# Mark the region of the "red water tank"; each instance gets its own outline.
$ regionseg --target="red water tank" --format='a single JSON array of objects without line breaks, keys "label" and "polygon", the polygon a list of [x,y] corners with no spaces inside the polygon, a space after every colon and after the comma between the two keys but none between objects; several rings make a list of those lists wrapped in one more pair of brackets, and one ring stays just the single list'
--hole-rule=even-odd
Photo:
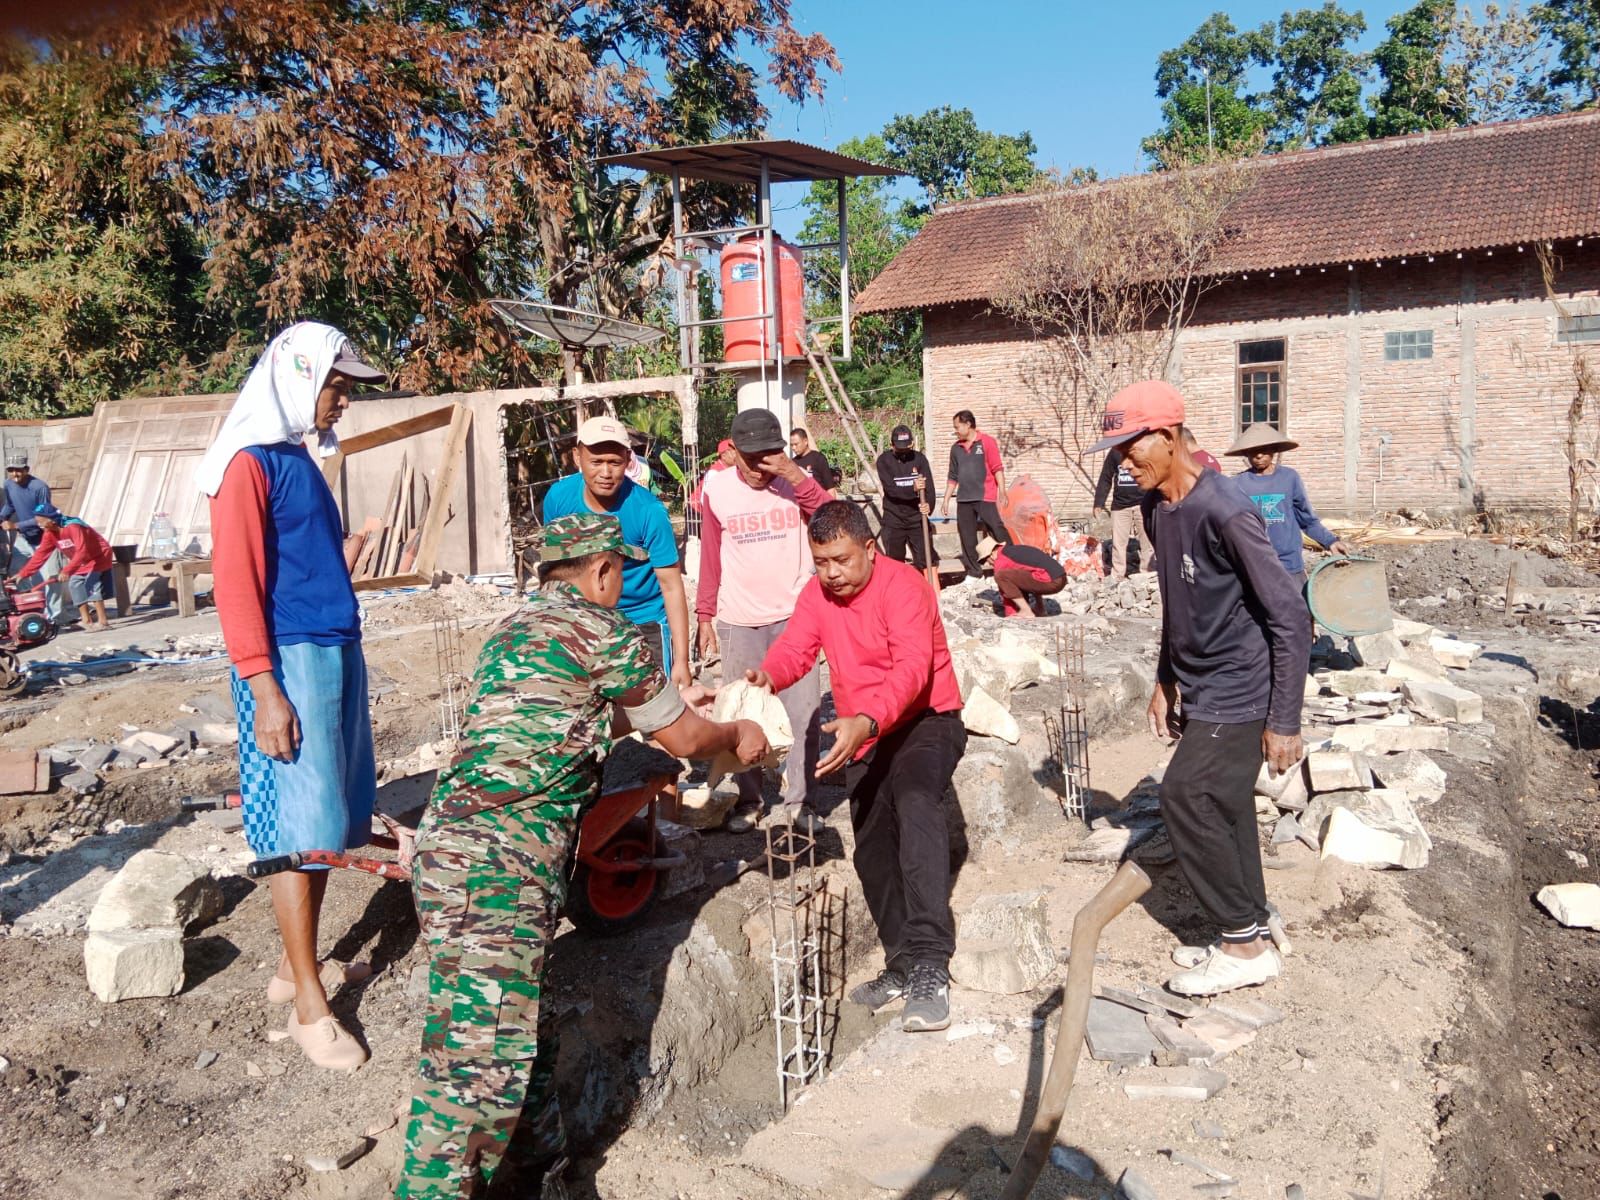
[{"label": "red water tank", "polygon": [[[767,276],[763,269],[762,236],[751,232],[724,248],[721,255],[722,317],[730,323],[724,325],[724,363],[761,361],[772,357],[769,323],[757,315],[766,311]],[[778,260],[777,308],[783,354],[787,357],[803,356],[804,318],[804,285],[800,251],[774,234],[773,243]]]}]

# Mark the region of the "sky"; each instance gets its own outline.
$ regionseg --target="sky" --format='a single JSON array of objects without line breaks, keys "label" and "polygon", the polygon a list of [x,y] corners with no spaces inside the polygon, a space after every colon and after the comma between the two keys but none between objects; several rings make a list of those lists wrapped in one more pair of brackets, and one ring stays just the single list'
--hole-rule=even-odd
[{"label": "sky", "polygon": [[[1015,0],[793,0],[792,15],[801,32],[821,32],[834,44],[843,65],[842,75],[829,77],[825,100],[798,108],[771,93],[769,134],[831,148],[844,140],[877,131],[893,116],[947,105],[972,109],[980,127],[1002,133],[1031,132],[1041,168],[1092,166],[1104,177],[1143,169],[1139,141],[1160,125],[1153,77],[1159,54],[1181,43],[1212,11],[1226,10],[1240,29],[1277,19],[1287,9],[1314,6],[1321,0],[1180,3],[1175,0],[1057,0],[1053,3]],[[1344,1],[1364,14],[1369,28],[1357,47],[1368,50],[1385,35],[1384,22],[1411,4],[1391,0],[1365,5]],[[779,208],[788,208],[792,198],[778,193]]]}]

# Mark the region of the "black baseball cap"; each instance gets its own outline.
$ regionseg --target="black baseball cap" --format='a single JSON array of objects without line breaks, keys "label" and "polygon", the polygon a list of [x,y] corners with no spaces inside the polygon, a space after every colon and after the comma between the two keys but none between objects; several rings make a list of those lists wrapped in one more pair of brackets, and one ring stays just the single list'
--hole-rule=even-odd
[{"label": "black baseball cap", "polygon": [[782,427],[775,414],[765,409],[748,409],[737,414],[732,423],[730,435],[736,449],[745,454],[764,454],[786,449],[787,443]]},{"label": "black baseball cap", "polygon": [[910,449],[913,444],[913,434],[908,426],[902,424],[895,427],[891,434],[891,446],[895,449]]}]

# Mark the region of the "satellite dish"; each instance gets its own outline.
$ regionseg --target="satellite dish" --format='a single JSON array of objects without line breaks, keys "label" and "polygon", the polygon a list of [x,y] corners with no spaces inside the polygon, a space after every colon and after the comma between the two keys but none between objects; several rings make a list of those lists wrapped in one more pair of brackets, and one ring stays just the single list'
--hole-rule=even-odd
[{"label": "satellite dish", "polygon": [[638,346],[647,345],[666,337],[665,331],[631,321],[563,306],[523,300],[497,300],[490,301],[491,308],[507,323],[525,332],[555,341],[567,348],[575,350],[597,347]]}]

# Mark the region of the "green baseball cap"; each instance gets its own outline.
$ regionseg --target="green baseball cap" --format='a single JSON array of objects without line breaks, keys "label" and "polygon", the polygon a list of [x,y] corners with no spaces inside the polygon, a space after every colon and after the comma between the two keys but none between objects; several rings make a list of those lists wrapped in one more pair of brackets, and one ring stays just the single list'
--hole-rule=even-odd
[{"label": "green baseball cap", "polygon": [[630,560],[643,561],[649,559],[646,550],[624,543],[620,521],[614,516],[595,514],[573,514],[552,521],[543,526],[540,553],[540,562],[560,562],[607,551],[614,551]]}]

